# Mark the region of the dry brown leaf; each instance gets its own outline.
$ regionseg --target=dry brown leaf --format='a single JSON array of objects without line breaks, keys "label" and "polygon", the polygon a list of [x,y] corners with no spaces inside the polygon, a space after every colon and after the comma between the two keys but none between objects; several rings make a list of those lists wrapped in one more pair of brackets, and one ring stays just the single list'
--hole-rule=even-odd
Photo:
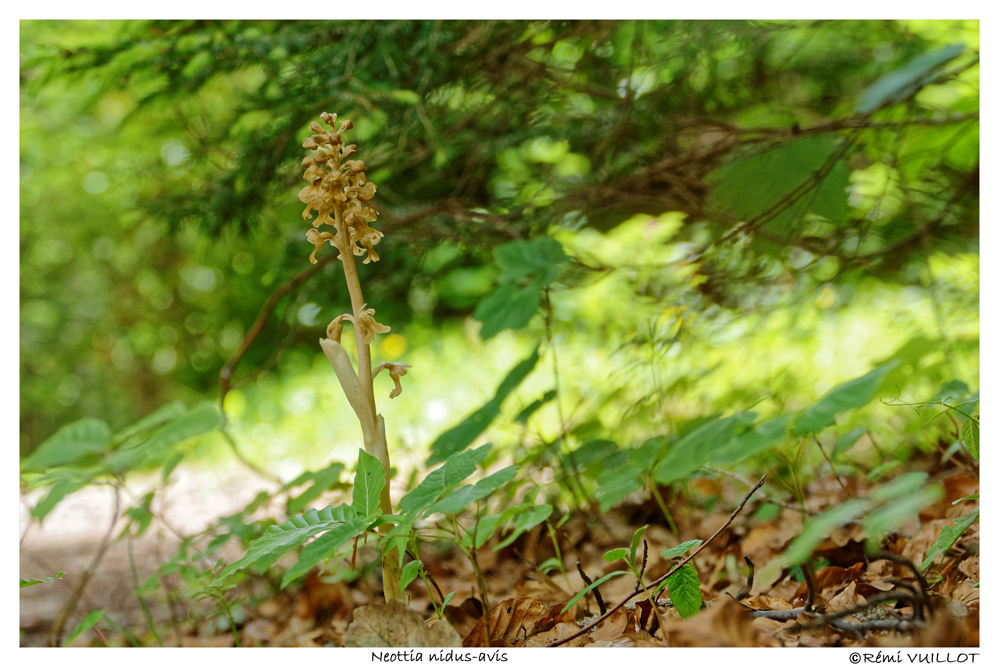
[{"label": "dry brown leaf", "polygon": [[646,631],[641,631],[636,633],[627,633],[622,635],[615,639],[602,640],[592,642],[589,646],[610,648],[621,647],[645,647],[662,648],[666,646],[665,642],[650,636]]},{"label": "dry brown leaf", "polygon": [[600,641],[617,639],[627,632],[635,632],[635,621],[634,614],[622,607],[613,612],[610,616],[599,624],[590,634],[591,640],[595,642]]},{"label": "dry brown leaf", "polygon": [[753,596],[742,601],[742,604],[753,610],[785,610],[793,608],[791,604],[785,599],[764,596]]},{"label": "dry brown leaf", "polygon": [[825,567],[814,574],[817,591],[825,591],[826,588],[837,587],[844,583],[855,580],[860,576],[865,565],[859,562],[849,568],[845,568],[834,566]]},{"label": "dry brown leaf", "polygon": [[482,618],[462,642],[463,647],[520,646],[533,634],[536,623],[548,613],[549,607],[538,598],[520,597],[503,601],[488,611],[485,619],[489,627],[489,632],[484,626]]},{"label": "dry brown leaf", "polygon": [[776,646],[776,641],[759,631],[752,617],[740,603],[727,598],[687,620],[665,620],[665,626],[658,634],[664,638],[669,647],[743,647]]},{"label": "dry brown leaf", "polygon": [[828,606],[828,611],[834,613],[859,606],[864,605],[867,601],[864,597],[857,592],[856,582],[852,581],[845,589],[831,599]]},{"label": "dry brown leaf", "polygon": [[440,622],[428,627],[419,614],[400,601],[390,601],[386,604],[373,603],[356,610],[344,640],[346,647],[457,647],[461,645],[460,636],[449,624]]},{"label": "dry brown leaf", "polygon": [[[543,647],[550,643],[558,641],[575,633],[580,629],[576,623],[568,622],[560,622],[556,626],[549,630],[540,633],[529,638],[526,646],[531,647]],[[568,647],[580,647],[588,644],[589,640],[589,636],[585,634],[570,641],[562,645]]]}]

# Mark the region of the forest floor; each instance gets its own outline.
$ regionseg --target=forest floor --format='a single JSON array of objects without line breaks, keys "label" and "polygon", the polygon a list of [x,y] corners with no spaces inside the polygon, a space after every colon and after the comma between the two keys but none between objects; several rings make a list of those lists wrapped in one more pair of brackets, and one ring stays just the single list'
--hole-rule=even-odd
[{"label": "forest floor", "polygon": [[[859,522],[835,527],[814,552],[812,564],[805,572],[779,568],[766,580],[758,578],[747,592],[747,557],[758,574],[802,532],[803,518],[869,492],[865,478],[819,477],[804,489],[804,506],[763,509],[761,504],[784,495],[767,484],[752,495],[750,485],[724,475],[695,479],[687,494],[667,502],[678,531],[671,531],[657,502],[623,502],[604,514],[576,509],[554,532],[559,554],[544,523],[503,549],[480,548],[474,562],[455,547],[429,545],[420,557],[438,589],[454,593],[445,618],[437,621],[429,590],[418,580],[409,586],[409,609],[366,605],[380,598],[372,548],[359,548],[356,561],[368,570],[353,581],[323,582],[316,572],[282,592],[262,577],[240,590],[245,602],[232,608],[240,646],[337,646],[366,644],[359,626],[393,625],[399,645],[544,646],[979,646],[979,523],[975,524],[921,577],[914,572],[945,527],[977,505],[974,501],[953,502],[979,492],[978,469],[928,459],[909,463],[942,485],[944,495],[882,543],[883,553],[867,554]],[[63,637],[92,610],[105,609],[105,621],[80,635],[74,645],[129,644],[181,646],[233,646],[236,642],[228,617],[204,601],[195,602],[181,594],[168,603],[161,587],[144,594],[142,607],[134,589],[175,553],[179,538],[154,522],[154,528],[132,542],[116,539],[99,562],[67,622]],[[44,578],[63,570],[65,578],[20,590],[21,646],[44,646],[79,577],[91,564],[113,517],[113,493],[96,486],[60,505],[41,526],[29,526],[22,506],[21,578]],[[600,586],[601,604],[590,593],[564,614],[562,608],[584,585],[577,563],[591,581],[623,567],[602,558],[608,550],[629,545],[636,530],[647,524],[648,557],[643,574],[647,584],[665,575],[675,562],[657,555],[687,540],[705,540],[724,527],[691,561],[698,572],[704,608],[684,620],[662,592],[655,613],[630,576],[615,577]],[[211,471],[180,468],[168,498],[177,499],[159,512],[178,534],[193,534],[212,520],[243,509],[263,486],[243,469],[219,468]],[[538,566],[560,556],[565,572]],[[222,553],[230,561],[242,555],[236,549]],[[483,593],[490,609],[483,627]],[[163,578],[180,593],[183,584]],[[114,529],[116,538],[125,526],[120,519]],[[476,583],[478,567],[486,590]]]}]

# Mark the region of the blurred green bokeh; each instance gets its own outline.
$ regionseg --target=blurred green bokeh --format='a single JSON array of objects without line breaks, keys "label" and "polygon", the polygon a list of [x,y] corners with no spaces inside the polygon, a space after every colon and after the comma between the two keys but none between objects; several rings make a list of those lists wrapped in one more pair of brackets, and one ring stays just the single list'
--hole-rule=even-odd
[{"label": "blurred green bokeh", "polygon": [[[389,379],[375,381],[392,448],[420,459],[432,438],[487,400],[513,365],[550,334],[557,352],[560,396],[537,412],[526,432],[510,426],[513,416],[556,384],[550,355],[517,391],[491,437],[514,450],[557,438],[565,420],[579,439],[613,432],[622,443],[677,429],[686,419],[753,406],[765,416],[800,408],[914,341],[929,341],[895,377],[906,400],[927,400],[952,378],[978,388],[978,22],[164,22],[26,21],[21,23],[21,408],[22,456],[62,425],[89,414],[120,428],[170,400],[218,399],[218,373],[239,347],[270,295],[310,265],[300,202],[302,141],[321,110],[355,121],[351,133],[378,189],[383,261],[361,267],[366,297],[393,333],[379,338],[374,357],[413,365],[400,398],[388,402]],[[360,433],[318,344],[328,321],[349,308],[339,269],[333,262],[284,297],[238,366],[224,406],[246,456],[286,477],[355,454]],[[573,260],[550,290],[551,324],[540,314],[524,329],[481,341],[472,311],[498,280],[492,249],[512,238],[541,235],[558,239]],[[873,114],[855,114],[859,96],[929,53],[942,61],[908,87],[897,85]],[[904,408],[871,405],[890,440],[911,428]],[[826,167],[816,189],[769,217],[774,201]],[[218,443],[199,454],[211,461],[227,451]]]}]

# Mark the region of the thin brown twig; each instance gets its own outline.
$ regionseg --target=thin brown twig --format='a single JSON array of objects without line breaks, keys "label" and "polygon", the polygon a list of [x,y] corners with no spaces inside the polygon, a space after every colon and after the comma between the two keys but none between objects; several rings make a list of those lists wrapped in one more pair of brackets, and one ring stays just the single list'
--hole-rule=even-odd
[{"label": "thin brown twig", "polygon": [[338,258],[335,254],[328,254],[321,258],[316,263],[301,271],[273,292],[261,309],[256,320],[244,337],[239,347],[226,363],[219,374],[220,392],[219,402],[221,407],[227,394],[232,386],[232,375],[235,368],[250,347],[263,330],[271,314],[281,299],[294,289],[309,279],[322,268]]},{"label": "thin brown twig", "polygon": [[120,493],[120,487],[116,484],[114,488],[114,511],[110,525],[91,563],[81,576],[80,580],[72,592],[69,599],[60,611],[53,628],[50,640],[53,647],[59,647],[66,623],[79,601],[84,589],[98,567],[110,545],[112,536],[119,519],[121,502]]},{"label": "thin brown twig", "polygon": [[654,589],[695,557],[728,528],[745,506],[756,491],[762,487],[766,479],[766,473],[746,495],[724,523],[718,528],[716,532],[689,555],[679,561],[665,574],[647,586],[638,591],[634,591],[626,597],[613,608],[576,632],[564,638],[546,645],[546,647],[557,647],[585,634],[627,603],[631,599],[642,592],[650,589]]}]

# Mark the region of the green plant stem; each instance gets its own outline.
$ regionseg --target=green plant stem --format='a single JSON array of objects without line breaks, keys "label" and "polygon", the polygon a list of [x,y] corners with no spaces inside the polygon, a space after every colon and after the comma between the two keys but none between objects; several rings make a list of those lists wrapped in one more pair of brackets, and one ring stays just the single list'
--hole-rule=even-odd
[{"label": "green plant stem", "polygon": [[660,508],[672,532],[676,534],[678,532],[678,528],[662,496],[659,491],[655,482],[652,478],[647,478],[647,483],[652,495]]}]

